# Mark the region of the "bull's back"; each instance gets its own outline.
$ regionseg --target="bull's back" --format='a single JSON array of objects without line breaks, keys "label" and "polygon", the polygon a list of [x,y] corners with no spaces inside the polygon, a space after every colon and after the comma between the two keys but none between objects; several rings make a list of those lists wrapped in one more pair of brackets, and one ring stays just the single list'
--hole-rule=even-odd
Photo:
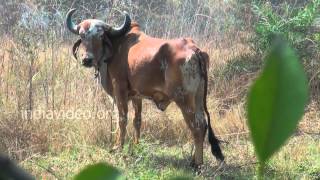
[{"label": "bull's back", "polygon": [[128,61],[129,67],[129,79],[131,86],[131,88],[140,94],[151,97],[156,93],[162,93],[167,96],[170,97],[177,95],[176,91],[181,91],[182,88],[186,91],[196,91],[197,88],[200,81],[199,66],[197,60],[193,57],[194,51],[193,49],[194,43],[188,39],[165,40],[145,37],[139,40],[139,42],[132,46],[129,51]]}]

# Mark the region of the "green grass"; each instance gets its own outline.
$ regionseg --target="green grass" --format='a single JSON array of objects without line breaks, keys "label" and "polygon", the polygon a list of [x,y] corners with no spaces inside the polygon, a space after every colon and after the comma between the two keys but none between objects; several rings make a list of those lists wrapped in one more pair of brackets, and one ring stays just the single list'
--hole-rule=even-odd
[{"label": "green grass", "polygon": [[[50,152],[43,155],[35,155],[20,163],[25,169],[37,177],[37,179],[70,179],[77,173],[87,165],[100,162],[106,162],[120,169],[128,179],[166,179],[178,176],[188,177],[192,179],[257,179],[256,170],[256,161],[251,143],[244,138],[228,140],[228,144],[222,144],[227,160],[227,164],[221,168],[217,167],[217,163],[211,154],[207,146],[205,150],[205,163],[202,169],[202,173],[199,175],[190,168],[190,160],[191,144],[168,146],[163,143],[142,140],[138,146],[131,143],[127,143],[123,151],[110,153],[107,147],[87,146],[75,146],[65,150],[57,154]],[[292,138],[284,148],[271,159],[267,166],[265,179],[316,179],[320,178],[320,142],[319,137],[301,136],[297,136]]]}]

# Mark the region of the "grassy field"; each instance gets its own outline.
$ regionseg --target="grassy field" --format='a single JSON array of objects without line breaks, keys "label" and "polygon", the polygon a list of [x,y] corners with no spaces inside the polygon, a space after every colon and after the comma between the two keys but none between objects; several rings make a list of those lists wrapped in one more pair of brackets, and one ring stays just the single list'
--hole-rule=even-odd
[{"label": "grassy field", "polygon": [[[60,132],[67,138],[63,140],[48,140],[50,143],[45,151],[31,153],[23,160],[18,163],[38,179],[70,179],[82,169],[88,165],[100,162],[105,162],[118,168],[129,179],[166,179],[179,176],[195,179],[257,179],[257,170],[258,164],[246,126],[243,105],[234,105],[219,117],[219,111],[213,111],[212,115],[216,114],[213,126],[222,142],[222,149],[226,157],[226,164],[219,166],[210,151],[208,142],[205,146],[205,160],[200,174],[194,171],[190,166],[190,161],[192,149],[192,140],[180,114],[175,105],[170,105],[166,112],[158,111],[152,103],[145,101],[144,106],[144,122],[142,128],[142,139],[139,145],[133,144],[133,130],[131,120],[128,126],[128,134],[125,147],[122,152],[110,152],[112,145],[108,140],[102,141],[98,137],[103,138],[103,134],[93,134],[94,131],[102,131],[98,127],[94,127],[92,131],[89,131],[88,122],[81,120],[67,123],[63,120],[54,123],[65,125],[65,130]],[[310,104],[308,109],[296,132],[282,149],[267,164],[265,179],[320,179],[320,137],[318,131],[320,127],[318,119],[319,115],[315,109],[317,104]],[[210,106],[213,110],[213,102],[209,100]],[[95,142],[91,138],[98,138]],[[110,132],[104,132],[106,136]],[[89,136],[86,140],[83,136]],[[51,125],[48,127],[58,128]],[[92,123],[96,125],[101,122]],[[87,131],[84,130],[87,125]],[[31,146],[28,151],[32,150]]]},{"label": "grassy field", "polygon": [[[19,164],[33,174],[39,179],[69,179],[87,165],[100,162],[106,162],[114,166],[119,168],[128,179],[167,179],[173,177],[180,176],[187,177],[191,179],[257,179],[256,169],[257,165],[252,145],[245,137],[241,137],[229,139],[226,145],[224,142],[222,146],[227,158],[225,165],[218,167],[216,161],[209,152],[209,147],[205,151],[205,163],[199,175],[189,166],[192,147],[190,143],[171,146],[163,142],[143,139],[139,145],[135,145],[127,143],[122,153],[110,153],[107,147],[76,145],[59,153],[52,152],[48,152],[44,154],[35,154]],[[268,163],[265,178],[268,179],[319,179],[320,175],[320,138],[307,135],[299,135],[293,137],[285,147]]]}]

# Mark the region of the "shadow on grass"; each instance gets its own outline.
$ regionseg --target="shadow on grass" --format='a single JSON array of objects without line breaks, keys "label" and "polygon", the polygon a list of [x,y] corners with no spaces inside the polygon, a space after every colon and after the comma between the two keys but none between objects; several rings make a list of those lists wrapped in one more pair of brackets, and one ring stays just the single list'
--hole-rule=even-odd
[{"label": "shadow on grass", "polygon": [[152,163],[153,165],[152,169],[153,168],[168,167],[172,167],[177,169],[189,171],[194,169],[191,166],[191,159],[187,157],[181,158],[171,155],[152,155],[151,159],[150,160],[155,163]]},{"label": "shadow on grass", "polygon": [[177,170],[181,170],[189,174],[196,176],[196,175],[202,178],[209,179],[215,178],[226,179],[252,179],[255,175],[254,165],[253,164],[249,165],[246,167],[233,164],[225,164],[222,166],[220,166],[215,162],[210,161],[205,163],[201,169],[201,173],[197,175],[197,171],[193,168],[191,166],[191,158],[187,156],[182,158],[177,157],[173,155],[153,155],[150,160],[152,162],[150,168],[158,169],[162,169],[165,167],[173,168]]},{"label": "shadow on grass", "polygon": [[[252,165],[243,166],[234,164],[226,164],[226,165],[217,171],[212,174],[211,176],[214,175],[215,177],[219,177],[221,179],[252,179],[255,177],[255,173],[254,166]],[[209,172],[208,172],[209,174],[211,173]]]},{"label": "shadow on grass", "polygon": [[[224,164],[223,166],[219,166],[216,162],[210,161],[206,162],[201,169],[201,173],[197,175],[197,171],[190,166],[191,159],[188,157],[179,158],[175,156],[171,155],[153,155],[150,160],[152,162],[150,168],[155,169],[172,168],[176,170],[181,170],[190,175],[195,176],[206,179],[221,179],[226,180],[235,179],[239,180],[253,179],[257,178],[257,174],[256,167],[258,164],[254,162],[238,165],[240,164]],[[264,178],[268,179],[271,178],[284,178],[289,176],[284,172],[279,172],[274,169],[267,168],[265,174]]]}]

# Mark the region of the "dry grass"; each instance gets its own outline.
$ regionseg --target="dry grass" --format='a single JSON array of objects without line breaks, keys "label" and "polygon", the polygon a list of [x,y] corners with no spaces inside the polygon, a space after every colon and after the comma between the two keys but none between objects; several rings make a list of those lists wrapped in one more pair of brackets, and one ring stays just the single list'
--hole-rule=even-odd
[{"label": "dry grass", "polygon": [[[116,125],[116,117],[114,112],[113,104],[103,91],[96,79],[93,78],[93,71],[83,68],[75,61],[71,57],[69,45],[61,45],[57,54],[49,47],[39,52],[34,64],[33,87],[34,96],[32,100],[33,104],[33,111],[44,111],[46,116],[37,119],[25,120],[25,111],[28,107],[28,79],[20,76],[27,76],[28,72],[21,69],[28,69],[28,64],[20,62],[21,56],[14,54],[20,49],[10,38],[2,42],[0,56],[4,58],[1,62],[1,82],[2,102],[1,106],[3,110],[0,127],[4,150],[18,159],[22,159],[28,156],[20,150],[33,152],[44,152],[49,150],[59,151],[74,144],[97,144],[103,146],[108,146],[113,138]],[[217,134],[234,133],[245,131],[242,103],[226,108],[225,102],[234,97],[239,101],[239,91],[231,89],[239,88],[238,78],[234,78],[228,82],[215,76],[214,72],[224,67],[231,61],[249,51],[247,47],[239,45],[228,50],[210,49],[211,62],[210,77],[210,88],[208,104]],[[160,112],[151,101],[145,101],[143,105],[143,121],[142,130],[144,138],[157,139],[172,144],[189,141],[190,136],[179,109],[172,103],[166,112]],[[53,111],[85,111],[98,112],[105,111],[110,114],[104,118],[75,119],[54,117],[48,112]],[[133,135],[133,129],[130,122],[128,132],[129,140]],[[133,119],[133,111],[130,107],[129,117]],[[42,138],[31,138],[26,134],[31,134]],[[16,74],[15,71],[20,71],[25,74]],[[226,94],[219,94],[219,92],[226,92]],[[10,129],[17,129],[14,131],[7,131]],[[13,139],[18,139],[10,144]],[[248,80],[240,82],[248,83]],[[113,128],[111,132],[111,120]],[[17,81],[22,85],[18,86]],[[54,55],[54,61],[51,60]]]},{"label": "dry grass", "polygon": [[[128,155],[111,154],[107,151],[115,138],[116,116],[111,102],[93,77],[93,71],[82,68],[76,61],[71,60],[68,45],[62,45],[60,49],[62,53],[57,54],[54,66],[55,74],[53,84],[50,72],[51,65],[50,56],[52,52],[50,48],[40,53],[35,61],[35,67],[41,75],[34,79],[34,110],[51,110],[53,106],[51,90],[55,89],[54,102],[55,111],[89,111],[93,112],[106,111],[110,113],[104,118],[84,118],[76,119],[53,117],[27,120],[22,118],[18,108],[19,100],[24,99],[26,107],[28,101],[26,92],[18,97],[19,91],[14,80],[19,78],[9,70],[15,62],[10,60],[11,55],[6,51],[2,61],[1,84],[2,99],[0,118],[0,143],[1,151],[8,153],[11,157],[20,161],[25,168],[38,177],[49,179],[62,178],[69,178],[89,163],[104,161],[126,170],[126,177],[139,178],[145,177],[164,178],[177,175],[186,175],[200,179],[219,177],[226,179],[238,177],[247,178],[255,178],[255,159],[246,124],[245,109],[245,97],[249,86],[256,74],[259,64],[255,64],[256,60],[253,53],[246,47],[242,45],[228,49],[214,49],[208,50],[211,58],[210,81],[208,105],[215,132],[222,141],[222,148],[226,155],[228,165],[222,169],[218,168],[208,149],[206,149],[206,167],[200,177],[190,173],[188,166],[192,140],[179,109],[172,103],[165,112],[159,111],[151,101],[145,100],[143,104],[142,145],[136,149],[131,147],[134,132],[132,127],[133,109],[130,104],[127,146]],[[314,150],[319,145],[317,135],[320,126],[317,103],[313,102],[309,106],[303,120],[300,124],[298,133],[281,152],[269,163],[267,173],[269,177],[303,177],[307,179],[317,176],[316,172],[319,166],[313,162]],[[296,158],[290,159],[291,165],[286,163],[288,155]],[[10,49],[10,43],[3,43],[7,45],[4,49]],[[155,172],[152,168],[163,169]],[[148,160],[140,161],[143,156]],[[44,93],[47,87],[50,93]],[[148,156],[150,151],[155,153]],[[139,151],[132,155],[132,151]],[[299,142],[300,146],[294,146]],[[7,93],[11,95],[6,98]],[[136,164],[139,168],[135,170]]]},{"label": "dry grass", "polygon": [[[21,116],[27,106],[28,100],[27,86],[23,92],[17,87],[16,83],[21,77],[14,73],[16,69],[21,69],[21,65],[27,68],[26,64],[15,65],[18,57],[12,59],[14,46],[13,41],[8,40],[1,42],[4,51],[0,52],[1,62],[1,92],[2,108],[0,129],[2,149],[17,159],[26,158],[29,150],[29,155],[35,152],[45,152],[49,150],[58,152],[75,144],[99,145],[106,147],[110,145],[115,135],[116,121],[115,108],[112,103],[93,76],[93,71],[83,68],[75,61],[71,57],[69,45],[62,45],[58,54],[54,55],[55,59],[52,66],[52,49],[48,48],[44,51],[40,52],[34,66],[36,72],[33,78],[33,90],[35,95],[33,99],[34,111],[41,110],[46,112],[51,110],[60,111],[90,111],[94,114],[103,111],[108,115],[103,118],[96,118],[92,116],[86,119],[76,119],[53,117],[48,113],[43,118],[27,120]],[[248,88],[258,69],[254,55],[247,46],[239,43],[229,49],[210,49],[206,48],[210,55],[209,91],[208,104],[216,134],[221,137],[225,137],[247,133],[244,101]],[[145,100],[143,106],[143,122],[142,127],[143,137],[152,140],[159,140],[170,144],[183,143],[191,140],[190,134],[184,122],[180,111],[173,102],[165,112],[158,111],[152,102]],[[309,111],[301,126],[314,132],[318,129],[311,125],[318,117],[315,106],[310,106]],[[129,114],[128,139],[133,138],[133,130],[131,122],[134,110],[130,108]],[[28,79],[21,79],[22,83],[27,84]],[[54,89],[55,95],[51,94]]]}]

